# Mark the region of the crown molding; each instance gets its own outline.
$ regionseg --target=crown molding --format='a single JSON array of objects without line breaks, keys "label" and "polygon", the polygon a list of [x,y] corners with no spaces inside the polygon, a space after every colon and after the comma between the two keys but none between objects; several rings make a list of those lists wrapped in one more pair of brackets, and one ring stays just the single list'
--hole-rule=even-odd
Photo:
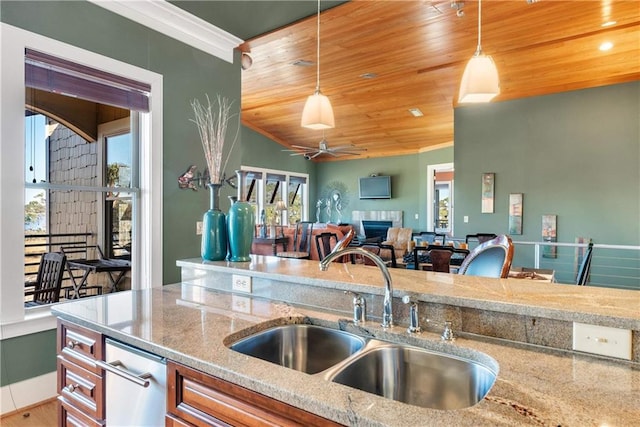
[{"label": "crown molding", "polygon": [[87,0],[90,2],[131,20],[217,57],[233,64],[233,50],[244,41],[243,40],[163,0]]}]

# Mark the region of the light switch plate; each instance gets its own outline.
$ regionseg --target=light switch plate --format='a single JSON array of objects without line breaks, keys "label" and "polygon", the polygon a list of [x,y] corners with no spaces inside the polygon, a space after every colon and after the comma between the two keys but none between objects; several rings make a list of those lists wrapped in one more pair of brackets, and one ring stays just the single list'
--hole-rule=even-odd
[{"label": "light switch plate", "polygon": [[196,235],[202,235],[203,229],[203,222],[201,221],[197,221],[196,224]]},{"label": "light switch plate", "polygon": [[593,325],[573,322],[573,349],[576,350],[607,356],[631,360],[632,354],[631,344],[632,338],[631,330]]},{"label": "light switch plate", "polygon": [[248,276],[233,274],[232,277],[232,290],[250,293],[252,292],[252,277]]}]

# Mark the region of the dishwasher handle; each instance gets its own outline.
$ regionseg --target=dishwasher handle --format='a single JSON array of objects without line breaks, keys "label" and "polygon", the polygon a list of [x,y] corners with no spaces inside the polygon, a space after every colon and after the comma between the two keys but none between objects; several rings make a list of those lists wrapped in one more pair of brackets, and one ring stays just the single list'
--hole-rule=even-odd
[{"label": "dishwasher handle", "polygon": [[111,362],[104,362],[100,360],[96,360],[95,362],[97,366],[107,371],[117,375],[136,384],[145,388],[149,386],[150,382],[149,378],[153,375],[149,373],[136,374],[124,369],[117,368],[117,366],[123,366],[122,362],[118,360]]}]

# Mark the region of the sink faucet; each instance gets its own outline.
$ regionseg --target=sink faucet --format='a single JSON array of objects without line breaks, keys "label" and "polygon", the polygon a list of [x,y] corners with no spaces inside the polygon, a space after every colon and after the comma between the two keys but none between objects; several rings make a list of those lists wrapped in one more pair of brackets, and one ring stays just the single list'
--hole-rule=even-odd
[{"label": "sink faucet", "polygon": [[358,254],[368,258],[374,262],[377,267],[381,270],[385,283],[385,291],[383,304],[382,323],[382,328],[388,328],[393,325],[392,304],[392,297],[393,291],[391,275],[383,260],[378,256],[370,252],[358,247],[348,247],[344,248],[340,248],[336,251],[335,249],[320,262],[320,269],[325,272],[328,268],[330,263],[337,258],[344,255],[354,254]]}]

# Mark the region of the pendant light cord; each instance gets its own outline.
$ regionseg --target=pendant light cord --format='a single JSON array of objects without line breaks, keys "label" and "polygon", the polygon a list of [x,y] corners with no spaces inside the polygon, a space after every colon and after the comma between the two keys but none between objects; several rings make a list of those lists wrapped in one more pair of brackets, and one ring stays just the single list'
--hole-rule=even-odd
[{"label": "pendant light cord", "polygon": [[320,92],[320,0],[318,0],[317,13],[317,75],[316,88],[316,92]]},{"label": "pendant light cord", "polygon": [[481,45],[481,4],[482,0],[478,0],[479,3],[478,8],[478,37],[477,54],[481,54],[482,50]]}]

